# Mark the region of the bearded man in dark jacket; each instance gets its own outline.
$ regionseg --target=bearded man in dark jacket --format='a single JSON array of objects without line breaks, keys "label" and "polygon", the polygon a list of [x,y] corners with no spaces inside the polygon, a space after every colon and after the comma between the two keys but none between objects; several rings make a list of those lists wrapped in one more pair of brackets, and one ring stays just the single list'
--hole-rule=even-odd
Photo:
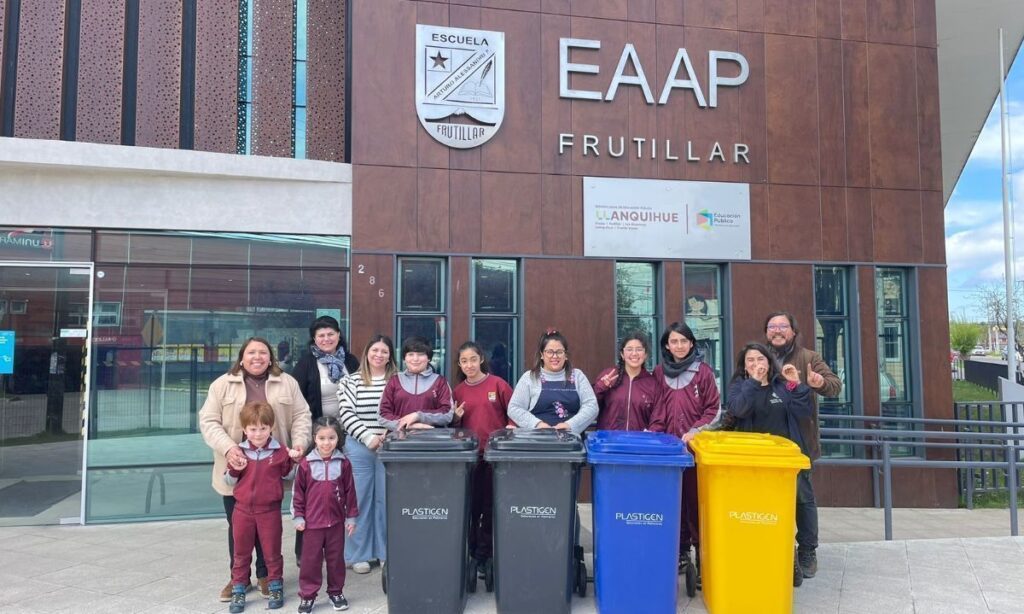
[{"label": "bearded man in dark jacket", "polygon": [[[799,332],[795,319],[790,313],[779,311],[768,314],[765,323],[765,332],[767,340],[780,365],[792,364],[797,370],[801,381],[822,397],[837,397],[842,389],[842,381],[832,371],[818,352],[800,346],[797,342]],[[796,520],[799,567],[805,578],[813,578],[817,570],[816,549],[818,545],[818,514],[811,479],[811,470],[804,470],[798,474]],[[821,456],[817,397],[812,395],[812,416],[800,420],[801,433],[810,453],[812,462]]]}]

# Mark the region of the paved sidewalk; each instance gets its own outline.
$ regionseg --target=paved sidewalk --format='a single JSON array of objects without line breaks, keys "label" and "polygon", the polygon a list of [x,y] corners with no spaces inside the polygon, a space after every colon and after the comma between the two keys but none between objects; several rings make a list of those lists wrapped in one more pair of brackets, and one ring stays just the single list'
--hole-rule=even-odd
[{"label": "paved sidewalk", "polygon": [[[1024,612],[1024,538],[1009,538],[1008,513],[1001,510],[895,510],[894,535],[906,541],[881,542],[883,528],[880,509],[821,509],[821,533],[827,542],[819,550],[820,572],[795,591],[795,612],[850,614],[901,613],[916,614]],[[227,607],[215,599],[228,578],[224,520],[208,520],[112,525],[0,528],[0,611],[4,613],[125,613],[178,614],[227,612]],[[349,573],[346,591],[353,614],[386,613],[386,598],[380,590],[380,571],[376,568],[366,576]],[[286,530],[286,604],[282,612],[296,611],[296,575],[289,537]],[[472,614],[495,612],[494,595],[480,592],[470,598],[466,612]],[[699,595],[690,602],[680,590],[679,612],[706,612]],[[573,613],[596,613],[592,592],[586,599],[574,598]],[[251,593],[247,613],[265,611],[265,602]],[[314,612],[333,612],[321,595]],[[590,510],[582,509],[581,517],[587,525]],[[583,531],[583,542],[589,547],[589,531]]]}]

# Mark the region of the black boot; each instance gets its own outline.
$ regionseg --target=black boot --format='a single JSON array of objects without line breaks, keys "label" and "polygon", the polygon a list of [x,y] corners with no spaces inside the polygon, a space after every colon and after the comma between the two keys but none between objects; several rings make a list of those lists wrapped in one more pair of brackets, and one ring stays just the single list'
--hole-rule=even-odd
[{"label": "black boot", "polygon": [[678,573],[683,574],[687,568],[691,563],[689,547],[680,550],[678,565]]},{"label": "black boot", "polygon": [[700,551],[699,546],[695,545],[694,548],[694,557],[696,573],[696,586],[698,590],[702,590],[701,562]]},{"label": "black boot", "polygon": [[793,587],[799,587],[802,585],[804,577],[802,571],[800,567],[798,558],[795,551],[794,553],[793,574]]}]

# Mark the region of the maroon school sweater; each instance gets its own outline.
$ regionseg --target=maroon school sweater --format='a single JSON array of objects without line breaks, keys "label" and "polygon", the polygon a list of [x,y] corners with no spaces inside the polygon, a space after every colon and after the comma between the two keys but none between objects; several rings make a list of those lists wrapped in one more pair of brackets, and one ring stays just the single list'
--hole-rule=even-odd
[{"label": "maroon school sweater", "polygon": [[488,437],[493,431],[505,428],[508,423],[507,409],[513,390],[505,380],[489,373],[484,379],[474,385],[465,380],[454,389],[455,404],[464,403],[464,413],[458,425],[474,431],[478,435],[480,451],[483,452]]}]

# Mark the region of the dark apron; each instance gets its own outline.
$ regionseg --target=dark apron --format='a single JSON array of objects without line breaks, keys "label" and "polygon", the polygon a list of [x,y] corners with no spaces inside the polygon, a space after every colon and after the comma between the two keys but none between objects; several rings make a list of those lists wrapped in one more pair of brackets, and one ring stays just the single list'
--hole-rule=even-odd
[{"label": "dark apron", "polygon": [[573,417],[579,412],[581,405],[580,399],[574,383],[569,381],[546,381],[542,376],[541,381],[541,392],[537,401],[531,412],[535,417],[552,427]]}]

